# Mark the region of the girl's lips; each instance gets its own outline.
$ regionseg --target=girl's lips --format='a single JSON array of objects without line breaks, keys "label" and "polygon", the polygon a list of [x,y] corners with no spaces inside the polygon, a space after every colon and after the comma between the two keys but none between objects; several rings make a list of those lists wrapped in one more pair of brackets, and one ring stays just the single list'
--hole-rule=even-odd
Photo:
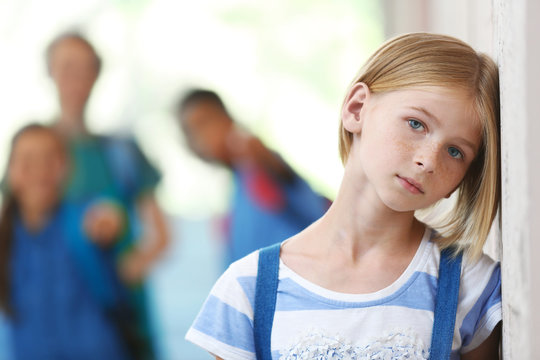
[{"label": "girl's lips", "polygon": [[398,180],[403,187],[407,190],[414,194],[423,194],[424,192],[422,187],[420,183],[416,182],[414,179],[402,177],[398,175],[397,176]]}]

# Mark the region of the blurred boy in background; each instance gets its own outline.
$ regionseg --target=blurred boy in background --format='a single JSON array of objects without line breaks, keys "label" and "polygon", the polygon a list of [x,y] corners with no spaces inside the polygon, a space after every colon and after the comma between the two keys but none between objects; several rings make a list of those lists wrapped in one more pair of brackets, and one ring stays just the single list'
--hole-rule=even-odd
[{"label": "blurred boy in background", "polygon": [[328,209],[329,201],[316,193],[285,163],[281,157],[267,148],[260,140],[238,125],[229,114],[219,96],[211,90],[195,89],[185,95],[177,104],[176,114],[190,149],[200,158],[206,161],[225,166],[233,172],[234,191],[232,198],[228,231],[228,262],[232,262],[259,248],[281,241],[295,234],[319,218]]}]

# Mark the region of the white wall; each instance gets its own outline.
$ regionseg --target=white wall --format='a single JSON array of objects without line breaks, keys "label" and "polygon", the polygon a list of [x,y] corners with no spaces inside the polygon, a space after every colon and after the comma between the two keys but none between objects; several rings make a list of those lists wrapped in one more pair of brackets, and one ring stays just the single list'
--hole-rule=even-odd
[{"label": "white wall", "polygon": [[540,103],[537,98],[540,93],[540,57],[539,28],[540,3],[535,0],[494,0],[494,10],[497,58],[500,66],[501,86],[502,150],[502,183],[503,187],[502,224],[503,257],[502,276],[503,285],[504,353],[507,359],[538,359],[538,344],[540,328],[540,314],[533,305],[540,303],[539,279],[540,263],[537,258],[540,248],[537,237],[540,232],[540,163],[540,127],[538,116],[540,112]]},{"label": "white wall", "polygon": [[493,31],[492,0],[410,0],[406,1],[398,0],[383,0],[386,19],[385,29],[387,37],[407,32],[427,31],[450,35],[463,40],[470,44],[477,50],[492,54],[492,37]]}]

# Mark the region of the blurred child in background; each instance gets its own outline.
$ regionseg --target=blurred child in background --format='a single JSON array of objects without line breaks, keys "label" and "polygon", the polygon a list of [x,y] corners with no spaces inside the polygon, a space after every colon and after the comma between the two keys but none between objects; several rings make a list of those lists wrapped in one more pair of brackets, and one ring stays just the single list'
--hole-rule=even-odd
[{"label": "blurred child in background", "polygon": [[145,237],[147,247],[140,246],[132,255],[134,266],[126,264],[123,274],[127,280],[135,282],[143,278],[151,264],[157,259],[166,246],[168,238],[164,217],[156,202],[153,191],[159,180],[159,173],[148,161],[134,141],[113,136],[99,136],[91,134],[86,125],[85,110],[90,95],[101,69],[101,60],[92,45],[81,35],[74,33],[65,33],[53,40],[47,50],[47,62],[49,73],[57,89],[60,107],[60,115],[53,125],[68,141],[73,164],[65,193],[67,198],[75,200],[106,192],[137,208],[147,229],[152,228],[154,232]]},{"label": "blurred child in background", "polygon": [[150,359],[154,357],[148,307],[143,282],[152,265],[165,250],[168,242],[168,231],[165,218],[155,199],[154,190],[159,180],[159,174],[146,158],[133,140],[109,136],[99,136],[91,134],[87,128],[84,115],[87,102],[101,69],[101,60],[92,45],[81,35],[74,33],[68,33],[58,36],[47,48],[47,63],[49,73],[57,89],[60,107],[60,114],[53,127],[68,140],[72,165],[64,197],[71,201],[80,201],[99,194],[104,194],[115,199],[121,204],[128,214],[128,225],[119,247],[123,249],[117,255],[118,269],[122,279],[130,291],[131,301],[138,310],[134,325],[139,338],[136,352],[143,359]]},{"label": "blurred child in background", "polygon": [[74,204],[61,201],[63,187],[68,171],[68,159],[66,149],[60,138],[52,129],[36,124],[25,127],[17,133],[13,140],[5,179],[7,188],[5,192],[0,223],[0,307],[8,319],[11,348],[15,360],[100,359],[130,359],[120,322],[124,294],[115,274],[113,257],[114,243],[120,236],[125,222],[120,208],[105,200]]},{"label": "blurred child in background", "polygon": [[197,156],[206,161],[225,166],[233,171],[234,189],[230,215],[228,253],[230,262],[234,261],[257,249],[293,235],[319,218],[329,206],[328,200],[316,194],[284,161],[281,157],[266,147],[260,140],[238,125],[229,114],[219,96],[210,90],[195,89],[185,95],[178,103],[176,113],[189,147]]}]

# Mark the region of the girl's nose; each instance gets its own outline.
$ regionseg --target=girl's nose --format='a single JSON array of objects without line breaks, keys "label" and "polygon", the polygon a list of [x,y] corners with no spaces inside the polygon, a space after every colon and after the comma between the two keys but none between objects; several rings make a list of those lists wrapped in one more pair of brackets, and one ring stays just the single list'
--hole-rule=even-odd
[{"label": "girl's nose", "polygon": [[416,152],[414,161],[416,165],[426,172],[431,173],[435,171],[437,163],[437,159],[441,145],[437,144],[428,144],[421,148]]},{"label": "girl's nose", "polygon": [[421,161],[417,161],[416,164],[425,171],[429,173],[433,173],[434,171],[434,169],[430,162],[423,160]]}]

